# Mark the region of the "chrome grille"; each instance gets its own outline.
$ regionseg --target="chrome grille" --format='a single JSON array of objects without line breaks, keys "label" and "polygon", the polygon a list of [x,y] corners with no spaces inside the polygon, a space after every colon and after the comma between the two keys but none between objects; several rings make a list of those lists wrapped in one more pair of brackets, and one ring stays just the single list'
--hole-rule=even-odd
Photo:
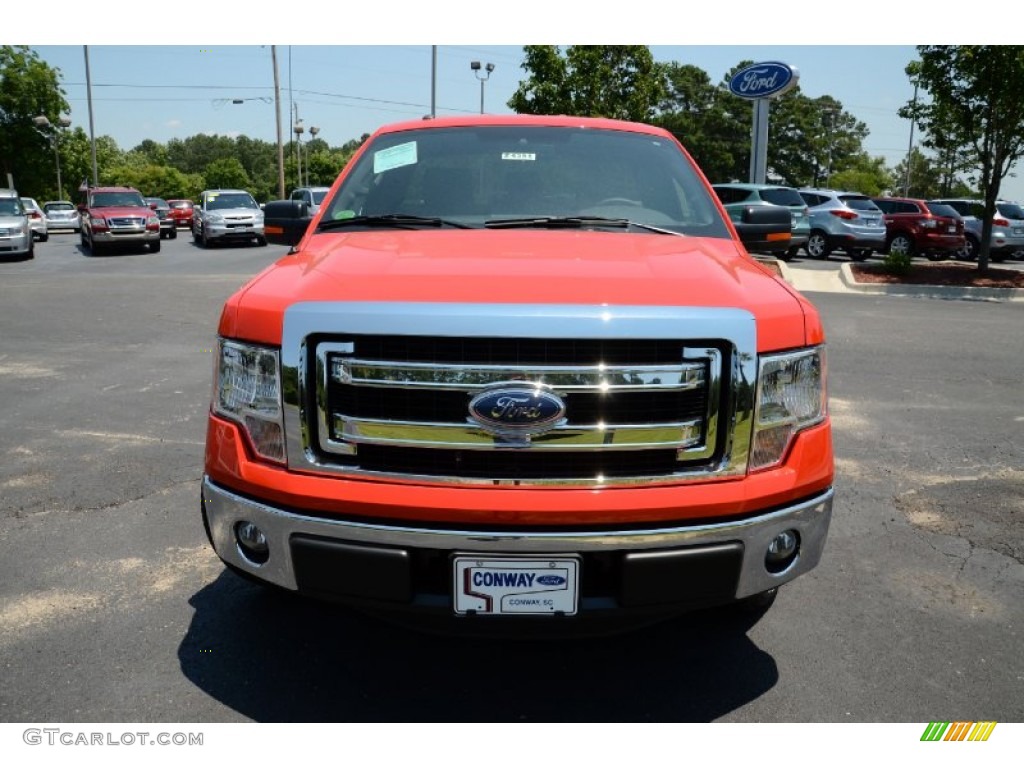
[{"label": "chrome grille", "polygon": [[[482,316],[464,326],[467,337],[430,332],[449,329],[465,307],[454,307],[455,317],[402,319],[399,313],[454,310],[446,305],[299,304],[321,318],[316,321],[287,312],[282,353],[289,466],[315,472],[386,477],[391,480],[450,484],[601,486],[642,482],[676,482],[737,474],[745,470],[746,441],[735,437],[749,428],[754,318],[739,310],[639,308],[644,322],[624,318],[609,329],[607,308],[541,307],[542,312],[588,316],[560,323],[557,317],[531,318],[524,324],[541,332],[543,337],[484,335],[489,328],[517,325],[504,316],[516,308],[488,306],[498,317]],[[495,433],[469,419],[469,400],[493,386],[528,383],[546,386],[565,402],[565,420],[538,435]],[[553,331],[594,330],[595,325],[610,333],[612,339],[553,336]],[[676,320],[692,315],[702,318],[680,339]],[[623,334],[624,328],[636,325],[656,337]],[[385,319],[375,309],[390,306],[397,315]],[[393,327],[422,331],[422,335],[394,334]],[[729,321],[718,324],[702,321],[723,314]],[[376,324],[384,333],[365,333]],[[675,324],[676,336],[665,337]]]}]

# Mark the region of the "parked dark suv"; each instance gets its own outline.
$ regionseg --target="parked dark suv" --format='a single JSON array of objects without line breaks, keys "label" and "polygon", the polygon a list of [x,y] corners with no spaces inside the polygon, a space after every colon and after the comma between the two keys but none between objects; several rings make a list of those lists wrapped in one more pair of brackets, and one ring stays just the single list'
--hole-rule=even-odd
[{"label": "parked dark suv", "polygon": [[964,222],[951,206],[911,198],[877,197],[871,199],[883,211],[887,233],[887,251],[891,254],[909,256],[922,255],[934,261],[950,258],[959,254],[965,246]]}]

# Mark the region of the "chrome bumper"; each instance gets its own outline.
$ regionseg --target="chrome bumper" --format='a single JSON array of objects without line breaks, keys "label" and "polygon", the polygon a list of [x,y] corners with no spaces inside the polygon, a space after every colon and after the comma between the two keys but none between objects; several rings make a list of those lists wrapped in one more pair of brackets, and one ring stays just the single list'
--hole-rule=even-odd
[{"label": "chrome bumper", "polygon": [[[630,552],[694,547],[739,542],[743,545],[742,565],[735,598],[742,598],[777,587],[814,568],[820,560],[829,527],[834,492],[831,488],[806,502],[745,519],[723,523],[636,530],[587,532],[478,532],[456,529],[434,529],[365,523],[306,516],[246,499],[216,485],[205,475],[202,484],[202,499],[211,540],[220,559],[258,578],[291,590],[297,590],[289,540],[296,533],[359,544],[411,549],[427,549],[520,555],[539,553]],[[786,528],[797,530],[801,541],[798,557],[785,571],[777,574],[768,573],[763,563],[769,542]],[[235,539],[234,529],[239,520],[255,523],[266,534],[270,553],[266,564],[255,564],[242,554]]]}]

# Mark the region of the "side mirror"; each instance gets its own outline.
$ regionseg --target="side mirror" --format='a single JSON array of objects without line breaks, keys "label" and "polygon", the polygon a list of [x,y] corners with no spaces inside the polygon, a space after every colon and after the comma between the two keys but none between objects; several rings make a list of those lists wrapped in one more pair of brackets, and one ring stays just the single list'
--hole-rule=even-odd
[{"label": "side mirror", "polygon": [[788,247],[792,237],[792,217],[788,208],[781,206],[767,205],[763,206],[745,206],[739,222],[733,222],[741,241],[748,250],[784,250]]},{"label": "side mirror", "polygon": [[149,205],[150,209],[154,210],[154,211],[158,209],[158,205],[155,203],[150,203]]},{"label": "side mirror", "polygon": [[267,241],[275,244],[293,246],[301,240],[313,218],[306,203],[292,200],[268,201],[264,207],[264,233]]}]

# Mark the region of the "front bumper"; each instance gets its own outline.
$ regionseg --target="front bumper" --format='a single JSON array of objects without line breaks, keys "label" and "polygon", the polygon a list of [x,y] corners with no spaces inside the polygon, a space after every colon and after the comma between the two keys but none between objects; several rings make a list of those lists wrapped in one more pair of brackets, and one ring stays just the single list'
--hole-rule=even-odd
[{"label": "front bumper", "polygon": [[207,224],[205,230],[206,237],[210,240],[245,240],[264,236],[264,224],[259,224],[248,226],[229,226],[221,224]]},{"label": "front bumper", "polygon": [[[831,487],[799,503],[726,522],[616,530],[478,530],[343,520],[279,508],[240,496],[203,477],[202,508],[206,529],[215,551],[225,563],[255,578],[291,590],[379,609],[452,613],[451,558],[456,552],[516,556],[570,554],[582,557],[580,613],[611,615],[631,609],[668,612],[731,602],[778,587],[815,567],[821,558],[830,521],[833,495]],[[770,573],[765,566],[765,554],[771,539],[787,528],[798,531],[801,545],[796,559],[781,573]],[[241,551],[235,536],[236,525],[244,520],[256,524],[266,535],[270,555],[262,565],[252,561]]]},{"label": "front bumper", "polygon": [[26,254],[32,250],[32,243],[33,237],[31,231],[29,234],[7,235],[0,235],[0,253],[5,254]]},{"label": "front bumper", "polygon": [[160,240],[160,230],[135,231],[129,230],[127,231],[106,231],[100,232],[92,231],[91,236],[92,242],[106,244],[115,244],[119,243],[128,244],[134,244],[155,242]]}]

